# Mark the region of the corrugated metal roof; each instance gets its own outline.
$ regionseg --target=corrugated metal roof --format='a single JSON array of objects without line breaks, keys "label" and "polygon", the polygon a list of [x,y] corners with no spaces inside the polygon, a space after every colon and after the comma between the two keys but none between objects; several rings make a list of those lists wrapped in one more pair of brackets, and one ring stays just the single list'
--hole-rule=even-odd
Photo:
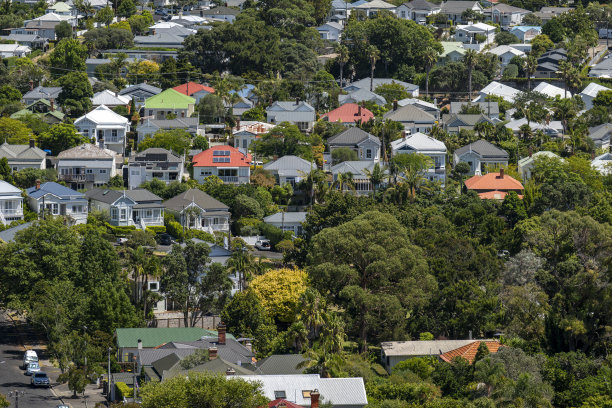
[{"label": "corrugated metal roof", "polygon": [[330,146],[354,146],[366,140],[369,140],[379,145],[381,144],[378,138],[363,130],[359,128],[355,127],[351,127],[339,134],[332,137],[327,141]]},{"label": "corrugated metal roof", "polygon": [[502,158],[508,160],[508,154],[505,150],[501,149],[487,141],[482,139],[462,147],[456,150],[455,153],[458,157],[469,151],[472,151],[484,157],[497,157]]},{"label": "corrugated metal roof", "polygon": [[304,357],[300,354],[288,354],[286,355],[272,355],[264,359],[257,363],[257,368],[256,372],[259,374],[268,375],[286,375],[301,374],[304,372],[304,368],[296,368],[299,364],[305,361]]},{"label": "corrugated metal roof", "polygon": [[[306,218],[307,212],[280,212],[264,217],[264,222],[269,223],[279,223],[284,222],[288,223],[301,222],[299,223],[305,222]],[[284,215],[284,221],[283,218],[283,213]]]},{"label": "corrugated metal roof", "polygon": [[206,193],[198,189],[190,189],[164,202],[165,207],[178,212],[182,212],[184,208],[188,207],[191,203],[195,203],[199,207],[205,210],[219,210],[228,211],[230,207],[215,199]]},{"label": "corrugated metal roof", "polygon": [[382,351],[385,356],[423,356],[438,355],[462,347],[475,341],[473,340],[420,340],[418,341],[402,341],[382,342],[381,345]]},{"label": "corrugated metal roof", "polygon": [[122,348],[136,348],[138,345],[138,339],[142,339],[143,347],[150,348],[156,347],[169,342],[178,341],[194,341],[199,339],[204,336],[212,336],[216,337],[218,335],[216,331],[193,327],[191,328],[120,328],[116,329],[117,345]]}]

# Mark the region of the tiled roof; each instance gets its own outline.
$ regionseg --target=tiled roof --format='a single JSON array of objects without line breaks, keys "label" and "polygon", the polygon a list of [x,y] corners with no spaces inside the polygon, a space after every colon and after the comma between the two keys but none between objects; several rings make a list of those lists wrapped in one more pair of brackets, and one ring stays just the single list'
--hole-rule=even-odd
[{"label": "tiled roof", "polygon": [[268,404],[268,408],[303,408],[303,407],[299,405],[284,399],[276,399],[272,401]]},{"label": "tiled roof", "polygon": [[[116,329],[117,345],[122,348],[136,348],[138,345],[138,339],[141,339],[144,348],[151,348],[175,341],[194,341],[199,339],[204,336],[218,336],[216,331],[192,327],[190,328],[120,328]],[[229,339],[231,335],[227,334]]]},{"label": "tiled roof", "polygon": [[[479,198],[483,199],[504,200],[508,193],[509,192],[505,191],[493,190],[495,191],[490,191],[479,193],[478,194]],[[523,195],[519,194],[517,194],[519,198],[523,199]]]},{"label": "tiled roof", "polygon": [[465,181],[465,185],[469,190],[482,191],[506,191],[523,190],[523,185],[517,180],[506,174],[502,175],[499,173],[488,173],[484,175],[476,175]]},{"label": "tiled roof", "polygon": [[156,95],[146,99],[145,104],[145,109],[188,109],[189,105],[195,104],[195,99],[179,92],[173,89],[166,89],[166,90]]},{"label": "tiled roof", "polygon": [[321,116],[321,119],[326,118],[330,122],[352,123],[360,121],[364,123],[374,118],[374,114],[369,110],[362,106],[354,103],[347,103]]},{"label": "tiled roof", "polygon": [[461,347],[471,343],[474,340],[419,340],[417,341],[394,341],[381,343],[382,350],[385,356],[436,356]]},{"label": "tiled roof", "polygon": [[210,93],[214,93],[216,91],[211,87],[207,86],[193,82],[190,82],[171,88],[185,95],[190,96],[197,92],[201,91],[205,91]]},{"label": "tiled roof", "polygon": [[[244,154],[236,148],[226,145],[221,145],[217,146],[214,146],[194,156],[192,160],[194,167],[249,167],[252,161],[252,156],[249,154]],[[215,161],[216,158],[229,158],[229,161],[225,162],[219,161]],[[220,155],[219,153],[215,154],[215,152],[229,152],[229,155]]]},{"label": "tiled roof", "polygon": [[496,353],[502,345],[498,341],[494,340],[487,340],[485,341],[475,341],[469,344],[454,350],[445,353],[440,355],[440,358],[444,361],[448,362],[452,362],[453,358],[461,357],[466,359],[471,365],[477,353],[479,347],[481,343],[484,343],[488,349],[490,353]]},{"label": "tiled roof", "polygon": [[213,210],[228,211],[229,207],[202,191],[198,189],[190,189],[164,202],[164,206],[168,209],[180,212],[192,203],[194,203],[204,210]]}]

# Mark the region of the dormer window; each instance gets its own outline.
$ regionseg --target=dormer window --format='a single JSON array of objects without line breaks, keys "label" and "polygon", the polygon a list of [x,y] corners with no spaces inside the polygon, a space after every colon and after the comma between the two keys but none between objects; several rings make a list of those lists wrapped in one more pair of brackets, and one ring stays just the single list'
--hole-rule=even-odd
[{"label": "dormer window", "polygon": [[286,392],[284,390],[280,390],[278,391],[274,391],[274,395],[275,399],[286,399]]}]

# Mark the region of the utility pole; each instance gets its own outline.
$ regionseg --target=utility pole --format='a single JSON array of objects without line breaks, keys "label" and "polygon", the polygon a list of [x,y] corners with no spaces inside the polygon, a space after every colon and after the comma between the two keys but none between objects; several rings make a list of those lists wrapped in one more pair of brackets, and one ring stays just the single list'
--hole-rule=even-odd
[{"label": "utility pole", "polygon": [[110,346],[108,349],[108,370],[107,389],[107,398],[110,402],[112,400],[111,393],[111,355],[112,349]]},{"label": "utility pole", "polygon": [[22,391],[14,390],[16,391],[12,391],[7,394],[9,398],[15,397],[15,407],[18,408],[19,406],[19,396],[24,396],[26,392]]}]

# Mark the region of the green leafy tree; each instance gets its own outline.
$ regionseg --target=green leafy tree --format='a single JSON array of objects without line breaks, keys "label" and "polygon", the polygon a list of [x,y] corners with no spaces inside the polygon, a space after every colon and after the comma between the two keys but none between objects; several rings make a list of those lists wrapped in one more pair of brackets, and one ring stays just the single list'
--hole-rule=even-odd
[{"label": "green leafy tree", "polygon": [[122,0],[118,8],[117,9],[117,14],[119,17],[128,18],[134,15],[137,11],[136,7],[133,1],[131,0]]},{"label": "green leafy tree", "polygon": [[21,92],[17,89],[10,85],[3,85],[0,89],[0,104],[4,105],[8,104],[19,103],[21,100],[22,96]]},{"label": "green leafy tree", "polygon": [[426,170],[430,168],[432,164],[432,160],[427,156],[417,153],[413,153],[411,154],[400,154],[392,158],[393,166],[397,169],[401,176],[401,178],[408,188],[408,191],[413,200],[416,195],[416,189],[422,182],[424,178],[423,176]]},{"label": "green leafy tree", "polygon": [[54,77],[58,77],[77,73],[72,71],[85,71],[85,60],[87,57],[87,47],[81,44],[79,40],[70,38],[65,38],[57,43],[50,55],[49,58],[51,73]]},{"label": "green leafy tree", "polygon": [[376,66],[377,61],[380,59],[380,51],[376,46],[372,45],[370,45],[367,50],[367,55],[370,62],[370,91],[373,91],[373,85],[374,73]]},{"label": "green leafy tree", "polygon": [[501,31],[495,35],[495,41],[498,45],[502,45],[515,44],[520,42],[517,36],[507,31]]},{"label": "green leafy tree", "polygon": [[82,72],[71,72],[59,78],[58,83],[63,88],[57,99],[59,103],[63,106],[67,114],[71,116],[76,117],[83,115],[90,111],[92,106],[91,99],[93,96],[93,90],[89,81],[86,73]]},{"label": "green leafy tree", "polygon": [[332,150],[332,159],[334,164],[338,164],[347,161],[354,161],[358,160],[358,155],[356,151],[350,148],[346,147],[342,147]]},{"label": "green leafy tree", "polygon": [[3,142],[7,142],[11,144],[28,144],[30,139],[32,139],[34,136],[31,130],[24,124],[20,120],[13,119],[6,117],[2,117],[0,120],[0,140]]},{"label": "green leafy tree", "polygon": [[559,19],[555,17],[551,19],[542,26],[542,33],[548,36],[550,40],[556,43],[562,42],[565,36],[565,32],[564,28]]},{"label": "green leafy tree", "polygon": [[[104,25],[107,26],[111,24],[115,16],[114,12],[111,7],[106,7],[97,11],[95,15],[95,21]],[[128,0],[123,0],[126,1],[130,1]]]},{"label": "green leafy tree", "polygon": [[138,151],[143,151],[149,148],[154,148],[154,147],[167,149],[179,155],[183,155],[191,145],[191,135],[186,130],[180,129],[175,129],[173,130],[159,130],[151,137],[146,137],[138,146]]},{"label": "green leafy tree", "polygon": [[409,97],[409,95],[405,88],[401,84],[395,83],[389,84],[383,84],[378,86],[374,91],[377,94],[384,97],[388,102],[392,101],[401,100]]},{"label": "green leafy tree", "polygon": [[40,135],[39,141],[41,148],[51,150],[52,154],[56,155],[63,151],[82,144],[91,142],[88,138],[78,133],[74,125],[70,124],[61,123],[52,126],[48,131]]},{"label": "green leafy tree", "polygon": [[531,42],[532,47],[531,54],[538,57],[548,50],[554,47],[553,41],[545,34],[540,34],[533,38]]},{"label": "green leafy tree", "polygon": [[429,97],[429,78],[431,70],[438,60],[440,55],[439,50],[433,47],[427,47],[424,51],[423,57],[425,65],[426,77],[426,96]]},{"label": "green leafy tree", "polygon": [[476,64],[476,59],[477,55],[474,50],[468,49],[465,53],[463,57],[463,61],[467,69],[468,73],[468,85],[469,99],[472,100],[472,75],[474,67]]},{"label": "green leafy tree", "polygon": [[71,38],[72,36],[72,27],[68,22],[64,21],[61,21],[55,28],[55,32],[57,37],[60,41],[65,38]]},{"label": "green leafy tree", "polygon": [[296,125],[283,122],[274,127],[267,133],[263,135],[257,140],[251,144],[251,150],[255,152],[258,157],[270,157],[274,156],[281,157],[287,155],[295,155],[310,161],[314,159],[313,151],[311,145],[311,138],[303,134]]}]

